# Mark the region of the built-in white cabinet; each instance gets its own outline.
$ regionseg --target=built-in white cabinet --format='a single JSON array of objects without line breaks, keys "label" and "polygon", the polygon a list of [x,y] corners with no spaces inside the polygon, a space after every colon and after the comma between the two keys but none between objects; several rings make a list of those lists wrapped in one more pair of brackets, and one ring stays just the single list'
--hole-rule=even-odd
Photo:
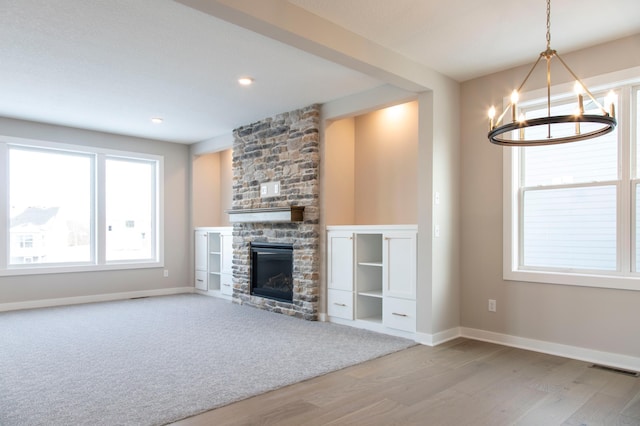
[{"label": "built-in white cabinet", "polygon": [[207,231],[197,230],[195,232],[195,288],[201,290],[207,290],[208,286],[207,276],[208,262],[208,235]]},{"label": "built-in white cabinet", "polygon": [[207,228],[195,228],[195,288],[206,294],[219,297],[227,298],[231,298],[233,292],[232,275],[232,260],[233,256],[232,241],[232,227],[207,227]]},{"label": "built-in white cabinet", "polygon": [[223,296],[231,297],[233,293],[232,270],[233,250],[232,245],[233,239],[231,229],[233,228],[229,228],[220,234],[220,246],[221,250],[220,255],[220,291]]},{"label": "built-in white cabinet", "polygon": [[397,225],[393,226],[327,226],[327,314],[330,321],[374,330],[385,333],[409,337],[416,331],[416,287],[417,227],[412,225]]},{"label": "built-in white cabinet", "polygon": [[353,284],[354,275],[353,254],[354,250],[353,237],[353,231],[341,231],[337,230],[328,232],[327,239],[327,250],[328,258],[332,260],[327,263],[328,302],[327,313],[330,317],[353,320],[354,305]]},{"label": "built-in white cabinet", "polygon": [[383,234],[383,244],[382,249],[385,268],[383,278],[384,292],[386,296],[406,299],[415,300],[416,296],[416,274],[417,268],[416,264],[417,252],[417,233],[409,231],[396,231]]}]

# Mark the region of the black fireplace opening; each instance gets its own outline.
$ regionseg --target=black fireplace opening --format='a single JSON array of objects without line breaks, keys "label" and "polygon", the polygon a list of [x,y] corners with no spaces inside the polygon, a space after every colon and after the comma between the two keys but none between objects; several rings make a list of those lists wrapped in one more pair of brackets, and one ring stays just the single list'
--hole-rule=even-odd
[{"label": "black fireplace opening", "polygon": [[286,302],[293,302],[293,247],[291,244],[271,243],[260,243],[250,243],[251,257],[251,271],[250,294],[254,295]]}]

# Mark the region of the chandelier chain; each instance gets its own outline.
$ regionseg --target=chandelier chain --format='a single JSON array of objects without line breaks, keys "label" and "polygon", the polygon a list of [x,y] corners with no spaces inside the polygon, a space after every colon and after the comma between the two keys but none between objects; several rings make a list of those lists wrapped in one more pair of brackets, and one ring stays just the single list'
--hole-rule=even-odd
[{"label": "chandelier chain", "polygon": [[546,31],[547,51],[551,50],[550,49],[551,40],[550,29],[550,0],[547,0],[546,19]]}]

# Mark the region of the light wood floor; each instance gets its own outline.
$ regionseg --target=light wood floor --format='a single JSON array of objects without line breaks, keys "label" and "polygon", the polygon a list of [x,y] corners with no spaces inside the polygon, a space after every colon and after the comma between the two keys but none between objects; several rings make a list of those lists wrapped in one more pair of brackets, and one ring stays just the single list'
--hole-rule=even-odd
[{"label": "light wood floor", "polygon": [[640,425],[640,378],[592,368],[587,363],[493,344],[463,339],[458,339],[436,347],[417,346],[377,359],[251,398],[174,423],[181,426],[226,425],[491,425]]}]

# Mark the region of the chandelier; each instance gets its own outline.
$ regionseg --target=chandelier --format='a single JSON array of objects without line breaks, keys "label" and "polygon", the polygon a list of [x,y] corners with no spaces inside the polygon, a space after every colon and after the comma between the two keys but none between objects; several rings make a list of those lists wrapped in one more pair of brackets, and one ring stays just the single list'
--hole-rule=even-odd
[{"label": "chandelier", "polygon": [[[489,110],[489,128],[488,139],[494,144],[506,146],[532,146],[558,144],[579,141],[597,137],[608,133],[614,130],[617,124],[615,117],[614,97],[613,93],[609,94],[605,103],[608,109],[602,106],[576,75],[561,58],[556,51],[550,48],[550,0],[547,0],[546,21],[546,50],[542,52],[517,90],[512,91],[510,102],[499,117],[494,121],[496,110],[493,105]],[[543,57],[546,61],[547,105],[547,115],[543,117],[526,119],[522,113],[518,115],[518,107],[519,93]],[[551,62],[552,58],[557,58],[564,67],[576,81],[574,88],[577,95],[577,107],[574,114],[551,116]],[[595,105],[599,114],[585,114],[583,90]],[[509,111],[511,111],[511,122],[498,126]]]}]

